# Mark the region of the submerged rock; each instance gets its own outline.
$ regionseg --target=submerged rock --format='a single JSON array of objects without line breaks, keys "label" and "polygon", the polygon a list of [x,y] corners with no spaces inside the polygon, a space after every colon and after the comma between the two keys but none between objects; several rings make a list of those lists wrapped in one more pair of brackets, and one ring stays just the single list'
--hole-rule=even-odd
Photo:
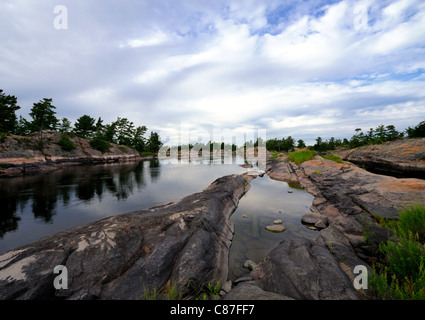
[{"label": "submerged rock", "polygon": [[265,227],[265,229],[271,232],[278,233],[285,231],[286,229],[283,225],[279,224],[275,224],[273,225],[269,225]]},{"label": "submerged rock", "polygon": [[251,260],[246,260],[243,265],[243,267],[248,269],[251,270],[255,269],[258,265],[254,262]]}]

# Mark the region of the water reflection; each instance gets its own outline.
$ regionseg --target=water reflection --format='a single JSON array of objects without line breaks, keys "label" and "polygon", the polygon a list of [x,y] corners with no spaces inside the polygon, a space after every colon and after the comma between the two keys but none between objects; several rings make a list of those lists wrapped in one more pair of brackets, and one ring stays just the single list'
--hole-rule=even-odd
[{"label": "water reflection", "polygon": [[0,179],[0,253],[37,240],[42,237],[68,228],[98,220],[109,216],[127,212],[134,211],[177,200],[189,194],[198,192],[208,186],[216,179],[225,175],[246,172],[234,162],[230,165],[217,165],[195,164],[183,160],[178,165],[164,164],[157,160],[144,160],[138,162],[123,164],[69,167],[43,174],[6,179]]},{"label": "water reflection", "polygon": [[[249,270],[243,268],[243,263],[247,260],[251,260],[257,263],[264,259],[268,252],[283,240],[296,236],[302,236],[308,238],[315,236],[316,232],[308,229],[302,225],[301,220],[302,214],[307,213],[314,197],[304,190],[293,188],[286,183],[270,179],[266,174],[264,177],[253,180],[249,191],[240,201],[238,207],[231,217],[231,219],[235,226],[235,232],[230,251],[229,260],[229,279],[233,281],[240,277],[249,274]],[[274,220],[281,220],[287,231],[280,233],[273,233],[265,229],[266,226],[273,225]]]},{"label": "water reflection", "polygon": [[[0,179],[0,254],[7,251],[37,240],[44,236],[69,228],[98,220],[113,215],[142,209],[180,199],[185,196],[202,190],[210,185],[215,179],[230,174],[247,172],[247,169],[240,167],[237,161],[222,165],[223,160],[194,164],[181,160],[179,165],[164,164],[157,160],[146,160],[127,164],[70,167],[44,174],[8,179]],[[268,251],[284,238],[299,234],[310,236],[309,231],[300,224],[301,215],[307,211],[313,198],[303,190],[292,189],[285,183],[271,180],[266,176],[252,180],[251,190],[241,199],[238,209],[233,213],[231,218],[235,225],[235,233],[230,254],[230,276],[233,280],[247,272],[241,266],[245,260],[250,259],[259,262]],[[265,225],[272,224],[274,219],[282,219],[287,230],[281,234],[273,234],[264,230]],[[290,188],[294,193],[288,194]]]},{"label": "water reflection", "polygon": [[[142,161],[132,164],[120,165],[98,166],[65,168],[57,171],[30,177],[23,177],[0,180],[0,201],[1,205],[0,224],[0,239],[8,232],[16,230],[21,219],[18,214],[22,213],[27,204],[31,202],[31,211],[35,219],[45,223],[52,223],[58,206],[67,207],[75,196],[84,203],[88,203],[97,198],[100,202],[105,192],[120,200],[127,199],[129,195],[133,193],[135,188],[140,190],[146,187],[144,166]],[[160,170],[147,171],[153,182],[160,177]],[[149,164],[154,168],[159,166],[158,162],[153,161]]]}]

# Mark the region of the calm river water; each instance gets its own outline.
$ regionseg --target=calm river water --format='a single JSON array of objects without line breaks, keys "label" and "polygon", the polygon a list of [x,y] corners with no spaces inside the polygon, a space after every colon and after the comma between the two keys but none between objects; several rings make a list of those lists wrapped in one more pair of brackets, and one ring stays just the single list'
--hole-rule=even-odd
[{"label": "calm river water", "polygon": [[[163,164],[157,160],[143,160],[135,163],[116,165],[81,166],[66,168],[52,172],[32,176],[4,179],[0,179],[0,254],[15,248],[36,241],[42,237],[68,228],[98,220],[110,216],[146,208],[179,199],[187,195],[200,191],[208,186],[216,179],[225,175],[247,172],[234,161],[230,164],[213,163],[205,164]],[[286,183],[271,180],[268,175],[254,179],[251,183],[251,188],[241,200],[238,208],[231,217],[235,227],[235,234],[229,259],[229,278],[233,280],[249,272],[242,267],[243,262],[248,259],[258,262],[280,241],[295,234],[310,237],[314,236],[315,232],[304,227],[301,223],[301,217],[311,205],[313,197],[305,191],[291,188]],[[274,219],[281,219],[287,230],[282,233],[272,233],[264,229],[266,225],[273,224]]]}]

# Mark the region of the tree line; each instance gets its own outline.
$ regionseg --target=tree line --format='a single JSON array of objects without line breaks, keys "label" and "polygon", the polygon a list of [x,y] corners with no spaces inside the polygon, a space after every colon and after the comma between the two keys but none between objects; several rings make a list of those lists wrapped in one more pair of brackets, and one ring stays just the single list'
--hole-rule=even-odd
[{"label": "tree line", "polygon": [[6,95],[0,88],[0,132],[4,134],[28,135],[35,132],[39,132],[41,145],[43,142],[43,130],[54,130],[61,133],[61,139],[58,143],[66,149],[72,149],[72,143],[69,138],[69,135],[74,134],[81,137],[90,139],[90,144],[95,148],[104,152],[108,149],[109,143],[113,143],[128,146],[135,149],[139,152],[148,152],[157,153],[162,144],[158,133],[152,131],[147,139],[145,135],[147,131],[147,126],[135,126],[134,123],[125,118],[118,117],[116,121],[108,124],[104,124],[101,116],[96,119],[86,114],[78,118],[73,126],[69,119],[65,118],[60,119],[56,117],[56,108],[52,103],[52,99],[44,98],[38,102],[33,104],[29,114],[32,120],[27,120],[23,116],[17,117],[16,112],[20,107],[17,103],[17,97],[12,95]]},{"label": "tree line", "polygon": [[[412,128],[410,127],[404,131],[397,131],[394,125],[381,125],[375,128],[370,128],[367,132],[363,132],[361,128],[354,129],[356,133],[348,140],[347,138],[341,139],[337,139],[333,137],[327,140],[323,140],[320,136],[316,138],[314,146],[310,146],[307,148],[320,152],[324,152],[334,150],[339,147],[350,148],[355,148],[367,145],[376,144],[381,144],[388,141],[392,141],[406,136],[409,138],[414,138],[425,137],[425,120]],[[267,150],[272,151],[280,151],[287,152],[292,151],[296,148],[306,148],[305,142],[301,139],[297,141],[290,136],[289,137],[280,139],[270,139],[266,141]]]}]

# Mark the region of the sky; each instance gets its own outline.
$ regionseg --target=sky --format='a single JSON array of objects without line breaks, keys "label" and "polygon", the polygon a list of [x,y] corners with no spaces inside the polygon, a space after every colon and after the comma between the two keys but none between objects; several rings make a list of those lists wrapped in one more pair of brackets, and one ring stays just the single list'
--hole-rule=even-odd
[{"label": "sky", "polygon": [[216,0],[60,0],[1,0],[0,5],[0,87],[6,94],[15,95],[21,108],[17,113],[28,119],[32,104],[44,98],[52,98],[59,118],[65,117],[73,122],[84,114],[103,119],[107,124],[121,117],[159,133],[164,142],[173,141],[185,125],[189,129],[191,139],[201,139],[214,130],[240,133],[264,130],[268,139],[291,136],[313,144],[316,137],[350,138],[358,127],[366,131],[381,125],[394,125],[400,131],[425,120],[425,2],[421,0],[378,1],[374,0],[344,1],[246,0],[242,1]]}]

